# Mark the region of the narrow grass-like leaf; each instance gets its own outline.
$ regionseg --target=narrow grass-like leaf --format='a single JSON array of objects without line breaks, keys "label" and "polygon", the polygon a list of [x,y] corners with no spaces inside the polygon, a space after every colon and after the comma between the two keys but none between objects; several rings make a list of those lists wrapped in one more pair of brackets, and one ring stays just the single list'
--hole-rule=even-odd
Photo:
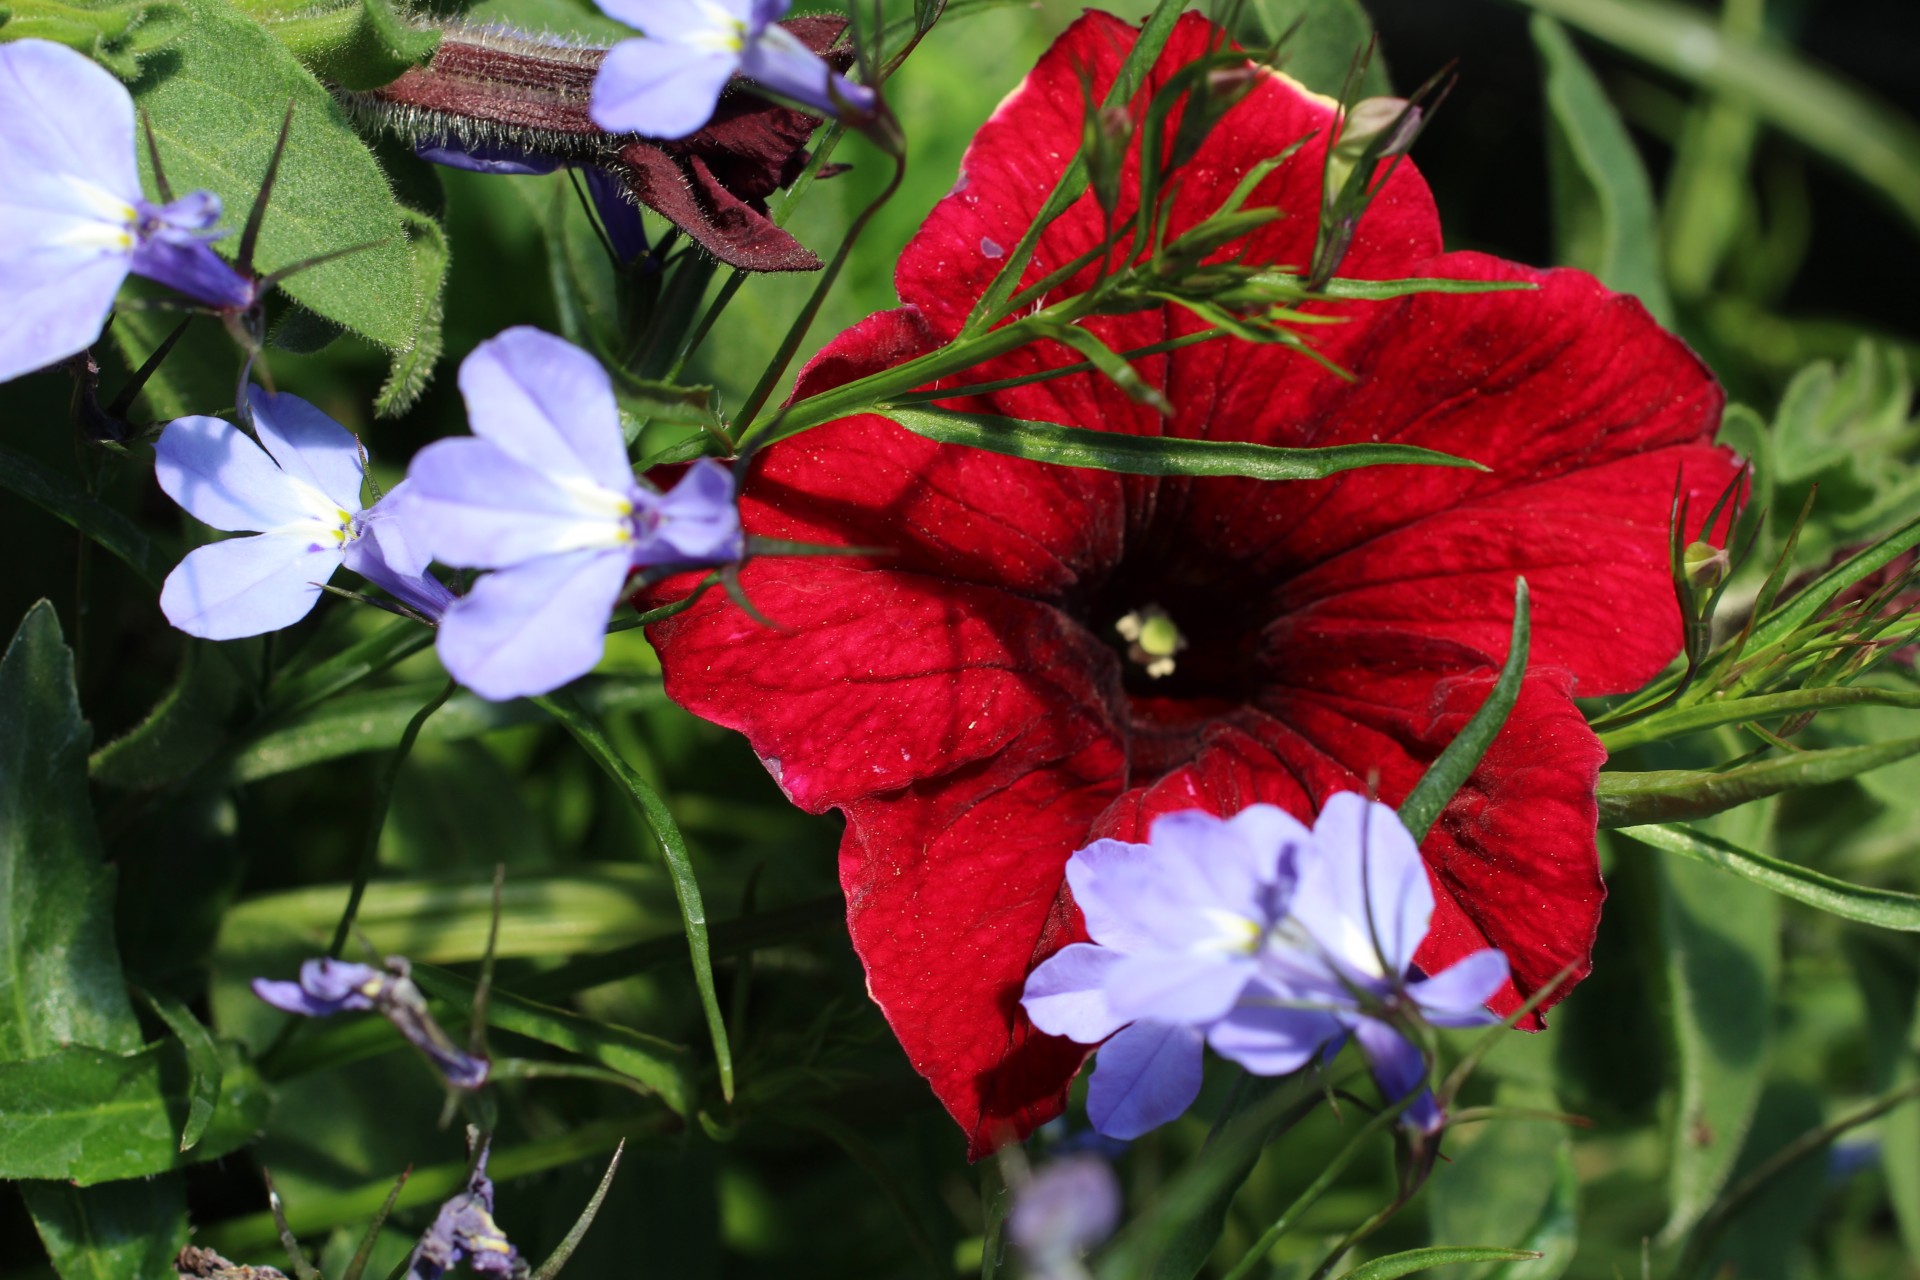
[{"label": "narrow grass-like leaf", "polygon": [[1745,105],[1784,132],[1846,168],[1886,196],[1914,227],[1920,227],[1920,127],[1893,105],[1874,98],[1775,42],[1729,38],[1713,15],[1667,0],[1516,0],[1527,7],[1551,15],[1665,71]]},{"label": "narrow grass-like leaf", "polygon": [[1829,686],[1742,698],[1719,700],[1664,711],[1598,736],[1611,755],[1652,742],[1665,740],[1729,724],[1788,717],[1845,706],[1885,706],[1920,710],[1920,692],[1867,687]]},{"label": "narrow grass-like leaf", "polygon": [[1619,834],[1664,852],[1677,854],[1731,873],[1797,901],[1845,919],[1893,930],[1920,933],[1920,895],[1850,883],[1782,860],[1748,850],[1714,836],[1685,827],[1642,825],[1619,828]]},{"label": "narrow grass-like leaf", "polygon": [[[664,1115],[585,1123],[552,1137],[519,1144],[493,1147],[487,1173],[496,1184],[508,1184],[523,1177],[612,1151],[624,1142],[662,1135],[679,1121]],[[336,1191],[309,1193],[285,1207],[288,1223],[296,1236],[311,1236],[341,1225],[362,1223],[379,1208],[391,1191],[391,1178],[383,1177]],[[229,1256],[250,1256],[272,1247],[279,1238],[271,1214],[262,1212],[207,1225],[198,1232],[198,1242]],[[393,1204],[396,1212],[437,1205],[464,1188],[470,1169],[465,1159],[415,1169]]]},{"label": "narrow grass-like leaf", "polygon": [[1842,591],[1881,569],[1906,552],[1920,545],[1920,518],[1905,525],[1826,572],[1757,624],[1749,637],[1745,652],[1751,654],[1787,638],[1793,631],[1813,617]]},{"label": "narrow grass-like leaf", "polygon": [[1520,1262],[1540,1259],[1542,1255],[1535,1251],[1473,1246],[1432,1246],[1409,1250],[1375,1259],[1344,1273],[1340,1280],[1389,1280],[1442,1266],[1479,1263]]},{"label": "narrow grass-like leaf", "polygon": [[661,848],[678,901],[697,988],[709,1028],[723,1096],[730,1102],[733,1095],[733,1068],[724,1019],[714,985],[705,910],[699,885],[682,835],[662,797],[629,765],[568,689],[533,700],[556,718],[625,793]]},{"label": "narrow grass-like leaf", "polygon": [[178,1149],[184,1153],[197,1144],[205,1132],[220,1098],[224,1069],[219,1049],[212,1035],[178,998],[164,991],[139,989],[137,993],[176,1036],[185,1053],[190,1070],[188,1115],[182,1127]]},{"label": "narrow grass-like leaf", "polygon": [[1718,771],[1681,769],[1640,772],[1601,772],[1596,788],[1600,827],[1620,827],[1698,819],[1789,790],[1835,782],[1920,754],[1920,737],[1884,743],[1802,752]]},{"label": "narrow grass-like leaf", "polygon": [[332,656],[276,683],[268,694],[267,713],[281,716],[299,711],[397,663],[434,644],[435,630],[408,619],[397,619]]},{"label": "narrow grass-like leaf", "polygon": [[1040,422],[920,407],[882,406],[873,410],[915,433],[932,440],[1057,465],[1141,475],[1238,476],[1267,480],[1315,479],[1362,467],[1394,464],[1431,465],[1485,469],[1480,464],[1430,450],[1400,445],[1345,445],[1314,449],[1293,449],[1239,442],[1134,436]]},{"label": "narrow grass-like leaf", "polygon": [[579,1245],[598,1213],[618,1169],[625,1147],[624,1139],[613,1153],[606,1170],[588,1203],[567,1234],[551,1254],[533,1272],[529,1280],[550,1280],[560,1272]]},{"label": "narrow grass-like leaf", "polygon": [[1637,295],[1663,324],[1673,324],[1672,304],[1661,273],[1652,188],[1637,150],[1609,99],[1560,24],[1544,14],[1535,14],[1530,31],[1544,63],[1557,261],[1591,272],[1611,288]]},{"label": "narrow grass-like leaf", "polygon": [[1398,809],[1402,821],[1416,841],[1423,840],[1450,800],[1471,775],[1499,733],[1516,702],[1526,668],[1530,646],[1530,593],[1524,578],[1516,581],[1515,608],[1508,653],[1500,674],[1480,708],[1430,766]]},{"label": "narrow grass-like leaf", "polygon": [[156,590],[173,566],[174,553],[159,546],[117,510],[90,496],[76,481],[12,449],[0,445],[0,486],[65,522],[124,563]]}]

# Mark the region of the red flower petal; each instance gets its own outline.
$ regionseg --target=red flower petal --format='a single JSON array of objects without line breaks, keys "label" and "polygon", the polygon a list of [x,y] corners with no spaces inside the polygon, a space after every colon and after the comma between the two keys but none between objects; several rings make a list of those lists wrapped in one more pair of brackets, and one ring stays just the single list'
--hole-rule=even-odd
[{"label": "red flower petal", "polygon": [[[1507,951],[1516,977],[1503,1009],[1567,966],[1583,974],[1603,894],[1594,853],[1593,781],[1603,755],[1570,696],[1633,687],[1671,657],[1680,638],[1666,562],[1666,519],[1677,476],[1702,511],[1733,474],[1729,458],[1709,445],[1721,399],[1704,367],[1638,307],[1575,272],[1536,272],[1473,254],[1442,255],[1430,198],[1412,166],[1401,164],[1363,224],[1343,274],[1517,280],[1531,290],[1344,305],[1314,341],[1356,375],[1353,383],[1280,348],[1217,340],[1136,362],[1176,410],[1166,419],[1085,374],[956,402],[953,406],[1106,430],[1305,445],[1399,439],[1485,462],[1490,472],[1380,467],[1305,484],[1112,476],[935,445],[870,415],[830,423],[761,455],[741,500],[746,527],[760,535],[885,549],[859,558],[758,560],[743,575],[749,595],[786,630],[767,630],[713,597],[652,630],[672,697],[699,714],[743,731],[798,804],[847,813],[841,868],[853,937],[876,1001],[979,1155],[1057,1113],[1085,1049],[1033,1033],[1016,1006],[1027,972],[1081,928],[1061,882],[1066,856],[1100,834],[1139,836],[1155,814],[1196,805],[1224,813],[1264,800],[1308,817],[1331,791],[1369,787],[1397,803],[1483,700],[1506,649],[1515,575],[1534,587],[1534,666],[1506,730],[1424,843],[1439,903],[1420,961],[1432,970],[1487,944]],[[845,332],[801,375],[802,397],[933,349],[953,334],[1079,144],[1082,70],[1101,92],[1135,35],[1117,19],[1092,13],[1069,30],[975,138],[959,183],[904,253],[897,279],[905,305]],[[1250,167],[1311,130],[1319,134],[1264,182],[1258,196],[1290,211],[1255,240],[1250,260],[1303,264],[1311,251],[1330,104],[1270,75],[1230,113],[1183,173],[1174,231],[1205,217]],[[1169,680],[1152,685],[1111,646],[1114,619],[1151,603],[1167,608],[1192,643]],[[1089,323],[1120,351],[1195,329],[1193,317],[1170,308]],[[1101,216],[1089,196],[1044,235],[1030,279],[1095,241]],[[959,386],[1076,361],[1068,350],[1039,343],[953,380]],[[1181,21],[1145,92],[1218,38],[1192,14]]]}]

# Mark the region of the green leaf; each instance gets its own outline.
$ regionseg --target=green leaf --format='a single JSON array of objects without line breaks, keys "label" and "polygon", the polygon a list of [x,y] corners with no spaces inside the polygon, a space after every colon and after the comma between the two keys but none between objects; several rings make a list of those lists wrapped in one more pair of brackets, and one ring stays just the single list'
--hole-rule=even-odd
[{"label": "green leaf", "polygon": [[1345,1273],[1340,1280],[1389,1280],[1442,1266],[1486,1262],[1520,1262],[1537,1260],[1540,1255],[1535,1252],[1511,1249],[1473,1246],[1431,1246],[1406,1251],[1375,1259]]},{"label": "green leaf", "polygon": [[1618,828],[1620,833],[1650,847],[1720,868],[1784,896],[1846,919],[1883,928],[1920,933],[1920,895],[1848,883],[1801,866],[1747,850],[1725,840],[1685,827],[1648,825]]},{"label": "green leaf", "polygon": [[[333,698],[272,728],[244,745],[218,767],[213,776],[219,783],[246,783],[345,756],[389,748],[397,744],[411,717],[444,683],[435,679]],[[446,742],[479,737],[505,728],[550,722],[550,716],[527,701],[488,702],[462,690],[449,699],[421,728],[421,742]],[[585,706],[598,715],[656,706],[665,701],[659,680],[631,677],[592,677],[582,681],[576,692]]]},{"label": "green leaf", "polygon": [[51,0],[11,0],[0,12],[0,26],[5,28],[3,40],[38,38],[63,44],[92,58],[126,79],[138,73],[140,56],[167,41],[181,8],[170,0],[160,3],[73,5]]},{"label": "green leaf", "polygon": [[[1779,899],[1756,886],[1734,883],[1709,868],[1682,861],[1662,861],[1653,868],[1660,894],[1659,945],[1664,964],[1670,1037],[1675,1051],[1676,1096],[1669,1141],[1669,1217],[1660,1238],[1677,1240],[1705,1213],[1733,1169],[1758,1104],[1772,1050],[1772,1010],[1779,979]],[[1727,823],[1745,833],[1764,833],[1769,815],[1764,808]]]},{"label": "green leaf", "polygon": [[192,1154],[181,1153],[179,1139],[191,1110],[191,1067],[179,1040],[168,1040],[128,1055],[77,1045],[22,1062],[0,1063],[0,1177],[58,1179],[82,1185],[147,1176],[226,1154],[250,1141],[265,1120],[271,1101],[251,1063],[230,1044],[221,1045],[223,1082],[220,1104]]},{"label": "green leaf", "polygon": [[1781,130],[1839,164],[1890,199],[1913,226],[1920,227],[1920,127],[1892,104],[1872,97],[1771,40],[1730,39],[1711,16],[1669,0],[1517,0],[1528,7],[1553,16],[1663,70],[1746,106]]},{"label": "green leaf", "polygon": [[[1337,97],[1346,85],[1354,60],[1373,40],[1373,25],[1358,0],[1257,0],[1249,9],[1246,25],[1259,28],[1248,36],[1253,45],[1269,44],[1292,30],[1293,34],[1279,49],[1279,67],[1285,74],[1319,94]],[[1359,83],[1359,98],[1391,95],[1392,91],[1387,68],[1377,50]]]},{"label": "green leaf", "polygon": [[624,792],[658,843],[667,866],[681,914],[696,985],[712,1041],[723,1097],[733,1100],[733,1070],[725,1023],[714,986],[706,916],[700,888],[682,835],[663,799],[626,761],[568,689],[533,701],[554,716]]},{"label": "green leaf", "polygon": [[1596,789],[1601,827],[1617,827],[1690,820],[1705,817],[1792,789],[1837,782],[1920,753],[1920,737],[1886,743],[1790,753],[1778,758],[1721,770],[1677,769],[1640,772],[1605,771],[1599,777]]},{"label": "green leaf", "polygon": [[0,661],[0,1060],[33,1058],[77,1043],[125,1051],[140,1045],[138,1026],[124,986],[113,936],[112,872],[105,865],[86,790],[86,756],[92,732],[81,716],[74,687],[72,662],[51,603],[40,601],[28,613]]},{"label": "green leaf", "polygon": [[182,1127],[178,1150],[184,1153],[194,1147],[204,1135],[221,1095],[224,1073],[219,1047],[212,1035],[177,997],[163,991],[141,991],[144,999],[177,1038],[185,1054],[190,1071],[188,1116]]},{"label": "green leaf", "polygon": [[172,549],[161,548],[120,512],[88,494],[79,483],[26,455],[0,445],[0,487],[31,502],[82,533],[125,564],[157,590],[178,557]]},{"label": "green leaf", "polygon": [[310,310],[395,352],[411,351],[419,339],[426,307],[417,287],[404,213],[375,160],[326,89],[260,26],[221,0],[181,0],[195,35],[171,48],[167,59],[152,59],[132,90],[152,119],[163,164],[175,190],[209,189],[221,197],[232,220],[241,220],[256,196],[289,104],[294,107],[291,135],[260,233],[256,265],[265,273],[359,245],[376,245],[287,278],[281,289]]},{"label": "green leaf", "polygon": [[[690,1075],[691,1053],[686,1047],[624,1027],[588,1018],[494,989],[489,993],[488,1026],[528,1037],[589,1059],[649,1086],[678,1115],[690,1116],[695,1098]],[[412,975],[425,994],[464,1010],[471,1010],[475,983],[449,971],[415,964]]]},{"label": "green leaf", "polygon": [[424,64],[439,46],[439,31],[410,25],[387,0],[340,0],[320,6],[280,3],[275,0],[240,0],[238,7],[254,18],[317,76],[352,91],[374,89],[392,82],[412,66]]},{"label": "green leaf", "polygon": [[1531,23],[1532,37],[1545,65],[1545,100],[1549,109],[1548,148],[1552,186],[1557,262],[1589,271],[1611,288],[1637,295],[1663,324],[1673,324],[1672,306],[1661,275],[1652,188],[1637,151],[1616,111],[1560,24],[1540,13]]},{"label": "green leaf", "polygon": [[1435,760],[1399,807],[1400,819],[1417,841],[1422,840],[1461,786],[1466,782],[1498,735],[1517,699],[1530,651],[1530,594],[1524,578],[1516,580],[1514,620],[1510,636],[1509,652],[1498,677],[1481,707]]},{"label": "green leaf", "polygon": [[1143,437],[1002,417],[928,408],[881,405],[871,410],[928,439],[1051,464],[1142,475],[1241,476],[1267,480],[1315,479],[1362,467],[1392,464],[1435,465],[1486,470],[1479,464],[1417,447],[1397,445],[1346,445],[1315,449],[1282,448],[1241,442]]},{"label": "green leaf", "polygon": [[171,1175],[82,1188],[59,1182],[26,1181],[17,1184],[53,1266],[63,1280],[143,1280],[174,1275],[173,1261],[189,1237],[185,1192],[178,1176]]},{"label": "green leaf", "polygon": [[[1511,1118],[1462,1127],[1448,1141],[1449,1163],[1435,1169],[1427,1191],[1432,1239],[1502,1239],[1517,1249],[1553,1254],[1510,1269],[1515,1280],[1554,1280],[1572,1260],[1578,1187],[1572,1164],[1572,1142],[1564,1126]],[[1497,1104],[1554,1107],[1555,1099],[1546,1091],[1503,1084],[1497,1096]],[[1480,1280],[1502,1269],[1488,1263],[1450,1273],[1458,1280]]]}]

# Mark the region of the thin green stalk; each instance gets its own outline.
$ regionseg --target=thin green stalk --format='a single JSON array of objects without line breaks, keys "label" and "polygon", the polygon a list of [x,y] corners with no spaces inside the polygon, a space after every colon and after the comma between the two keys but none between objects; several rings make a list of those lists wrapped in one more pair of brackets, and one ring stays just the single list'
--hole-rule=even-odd
[{"label": "thin green stalk", "polygon": [[715,989],[704,903],[685,842],[663,798],[619,754],[598,724],[580,707],[569,691],[564,690],[532,700],[560,722],[612,780],[623,789],[659,845],[668,868],[680,910],[695,979],[711,1037],[723,1097],[731,1103],[734,1092],[733,1065],[724,1021]]},{"label": "thin green stalk", "polygon": [[786,372],[856,243],[867,226],[900,188],[906,169],[905,154],[895,154],[893,175],[879,195],[854,219],[833,258],[827,265],[799,315],[790,326],[773,358],[744,404],[738,419],[750,432],[755,420]]},{"label": "thin green stalk", "polygon": [[375,780],[367,815],[366,829],[347,902],[329,945],[327,956],[339,959],[350,935],[368,883],[377,864],[379,843],[399,772],[425,723],[455,692],[457,685],[450,679],[436,696],[423,705],[411,719]]}]

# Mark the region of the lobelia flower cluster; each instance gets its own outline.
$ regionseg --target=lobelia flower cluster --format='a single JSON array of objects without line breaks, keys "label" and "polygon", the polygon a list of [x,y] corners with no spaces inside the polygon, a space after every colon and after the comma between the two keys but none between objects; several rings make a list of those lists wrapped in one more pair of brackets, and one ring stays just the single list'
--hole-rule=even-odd
[{"label": "lobelia flower cluster", "polygon": [[1418,1024],[1465,1028],[1499,1020],[1484,1006],[1508,980],[1507,958],[1495,948],[1477,950],[1431,976],[1408,978],[1414,955],[1427,937],[1436,901],[1416,843],[1392,809],[1350,791],[1328,797],[1311,830],[1277,807],[1255,804],[1226,819],[1195,809],[1157,817],[1145,843],[1098,840],[1070,857],[1065,874],[1093,941],[1068,945],[1039,965],[1027,980],[1022,1006],[1039,1030],[1100,1048],[1088,1092],[1088,1115],[1100,1133],[1129,1140],[1182,1114],[1200,1091],[1203,1045],[1259,1076],[1290,1074],[1356,1040],[1388,1102],[1410,1098],[1400,1121],[1423,1134],[1437,1133],[1445,1121],[1426,1084],[1427,1063],[1414,1034]]}]

